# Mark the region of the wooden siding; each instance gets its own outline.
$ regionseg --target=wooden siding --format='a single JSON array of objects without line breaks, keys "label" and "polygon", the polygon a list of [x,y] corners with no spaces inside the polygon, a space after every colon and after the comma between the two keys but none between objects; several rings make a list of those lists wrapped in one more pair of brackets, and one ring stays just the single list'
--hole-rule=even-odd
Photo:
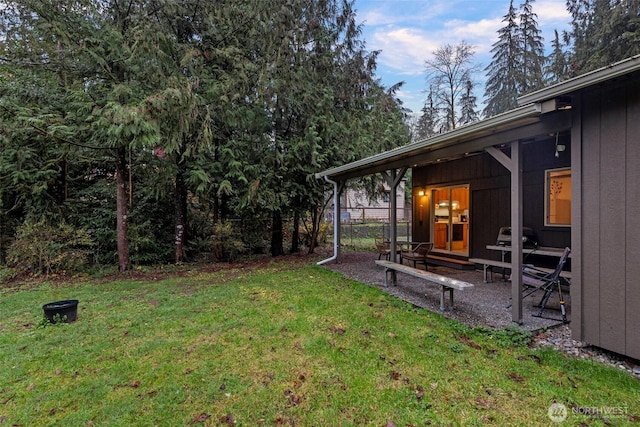
[{"label": "wooden siding", "polygon": [[[499,227],[510,225],[510,176],[508,171],[490,155],[485,153],[447,162],[443,162],[413,170],[413,189],[462,184],[470,184],[470,257],[489,258],[497,259],[500,255],[494,251],[486,250],[486,244],[495,244]],[[523,225],[532,228],[537,234],[542,245],[559,247],[570,246],[571,227],[544,227],[544,210],[545,170],[570,166],[570,143],[568,135],[562,135],[562,141],[567,147],[566,151],[555,157],[555,138],[549,138],[524,144],[523,205]],[[426,220],[421,223],[414,219],[413,230],[413,240],[424,241],[432,240],[429,233],[431,218],[427,216],[428,209],[427,205],[425,215]]]},{"label": "wooden siding", "polygon": [[628,92],[630,97],[628,101],[627,121],[626,170],[626,220],[625,265],[626,271],[625,308],[626,316],[625,353],[640,360],[640,266],[639,258],[640,252],[640,193],[639,189],[640,175],[640,83],[634,88]]},{"label": "wooden siding", "polygon": [[581,268],[581,286],[572,286],[572,292],[580,292],[580,314],[581,324],[573,326],[579,333],[581,339],[597,346],[635,358],[640,359],[640,284],[639,247],[640,235],[640,195],[638,191],[640,184],[640,122],[640,81],[626,81],[591,91],[582,95],[581,113],[582,155],[582,171],[580,215],[582,219],[581,242],[582,261]]}]

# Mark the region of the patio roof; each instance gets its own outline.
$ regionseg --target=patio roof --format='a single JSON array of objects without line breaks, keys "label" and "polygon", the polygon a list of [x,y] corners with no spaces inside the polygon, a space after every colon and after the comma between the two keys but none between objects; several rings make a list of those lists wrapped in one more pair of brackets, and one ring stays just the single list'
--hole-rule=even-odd
[{"label": "patio roof", "polygon": [[539,104],[529,104],[487,119],[467,125],[446,133],[437,135],[341,166],[315,174],[317,178],[326,177],[340,181],[403,167],[415,167],[481,153],[488,147],[507,143],[518,140],[534,140],[540,136],[546,136],[551,132],[559,132],[570,128],[571,118],[569,111],[557,111],[546,114]]}]

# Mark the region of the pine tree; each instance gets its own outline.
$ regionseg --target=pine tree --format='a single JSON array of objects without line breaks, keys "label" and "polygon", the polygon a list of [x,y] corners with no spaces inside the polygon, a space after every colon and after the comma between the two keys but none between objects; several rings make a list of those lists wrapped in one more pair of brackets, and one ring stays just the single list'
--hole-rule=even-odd
[{"label": "pine tree", "polygon": [[640,0],[568,0],[567,5],[572,17],[570,37],[573,47],[570,58],[570,68],[572,75],[578,75],[613,63],[635,55],[640,54]]},{"label": "pine tree", "polygon": [[554,32],[554,39],[552,42],[552,51],[549,55],[545,69],[545,83],[549,85],[562,81],[569,78],[569,74],[568,63],[565,51],[563,49],[563,44],[556,29]]},{"label": "pine tree", "polygon": [[484,117],[490,117],[517,107],[518,85],[518,74],[521,67],[521,50],[518,38],[518,28],[516,11],[511,0],[508,12],[503,19],[505,26],[498,31],[499,37],[497,42],[493,44],[491,51],[493,55],[491,63],[485,69],[487,76],[485,88],[485,96],[487,104],[483,111]]},{"label": "pine tree", "polygon": [[543,68],[545,59],[543,41],[537,22],[537,14],[533,13],[532,5],[535,0],[525,0],[521,7],[519,31],[518,37],[520,41],[521,66],[519,75],[518,94],[524,94],[542,87],[544,82],[543,75]]},{"label": "pine tree", "polygon": [[439,114],[439,110],[434,101],[434,90],[432,86],[429,90],[428,95],[417,122],[415,131],[414,140],[419,140],[427,138],[436,134],[436,129],[438,128]]},{"label": "pine tree", "polygon": [[460,97],[460,102],[459,102],[461,114],[458,122],[462,125],[468,124],[479,120],[479,116],[477,110],[477,99],[473,92],[473,83],[471,80],[467,80],[465,87],[465,93]]}]

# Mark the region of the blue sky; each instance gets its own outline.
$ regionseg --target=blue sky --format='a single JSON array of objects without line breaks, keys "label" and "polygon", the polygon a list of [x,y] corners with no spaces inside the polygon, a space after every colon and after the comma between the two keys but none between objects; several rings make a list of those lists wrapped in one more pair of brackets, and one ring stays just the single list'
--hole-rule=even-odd
[{"label": "blue sky", "polygon": [[[377,74],[386,88],[403,80],[405,84],[398,94],[405,106],[418,113],[424,104],[426,81],[425,62],[437,48],[447,43],[455,45],[463,40],[475,47],[475,62],[480,64],[482,71],[491,61],[491,46],[497,39],[497,31],[504,26],[502,20],[509,7],[509,0],[355,0],[354,7],[357,13],[356,21],[363,25],[363,38],[369,51],[380,50]],[[538,23],[544,39],[545,48],[550,49],[556,28],[560,31],[569,29],[570,16],[566,9],[565,0],[538,0],[533,3],[533,10],[538,16]],[[475,94],[482,109],[484,90],[484,70],[474,77],[476,82]],[[520,0],[514,0],[514,7],[519,8]]]}]

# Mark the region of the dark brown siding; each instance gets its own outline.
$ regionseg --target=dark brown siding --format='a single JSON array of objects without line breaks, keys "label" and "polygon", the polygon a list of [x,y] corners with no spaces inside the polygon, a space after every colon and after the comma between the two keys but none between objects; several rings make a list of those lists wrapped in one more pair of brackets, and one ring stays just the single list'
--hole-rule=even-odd
[{"label": "dark brown siding", "polygon": [[640,268],[639,264],[640,218],[640,149],[639,145],[640,125],[640,84],[637,80],[632,83],[628,81],[583,94],[581,107],[583,172],[581,188],[582,204],[581,208],[582,226],[581,248],[582,256],[581,286],[574,286],[573,292],[583,291],[580,297],[582,325],[573,326],[581,330],[583,340],[603,348],[640,359]]},{"label": "dark brown siding", "polygon": [[627,122],[627,132],[628,138],[626,150],[626,219],[627,227],[626,234],[627,238],[625,248],[626,284],[625,294],[626,305],[625,309],[626,315],[626,353],[640,360],[640,264],[639,260],[640,236],[640,111],[640,87],[637,86],[629,92],[630,98],[628,103]]},{"label": "dark brown siding", "polygon": [[583,175],[581,179],[582,201],[581,213],[582,225],[581,251],[582,255],[582,282],[580,287],[573,286],[572,293],[577,292],[582,288],[581,309],[583,328],[582,340],[598,345],[600,341],[599,334],[600,305],[599,300],[600,266],[599,247],[600,223],[600,190],[594,191],[600,187],[599,179],[600,163],[600,116],[599,99],[585,97],[585,101],[582,106],[582,132]]},{"label": "dark brown siding", "polygon": [[[499,227],[510,225],[510,176],[508,171],[489,154],[481,154],[413,170],[413,189],[460,184],[470,184],[470,257],[499,258],[499,253],[485,249],[487,244],[495,244]],[[544,170],[570,166],[570,143],[568,135],[561,135],[562,142],[568,149],[555,158],[555,138],[524,144],[524,187],[523,224],[535,231],[542,245],[559,247],[570,246],[570,227],[544,227]],[[420,223],[414,223],[413,234],[414,240],[425,241],[431,240],[429,234],[430,223],[428,219]]]}]

